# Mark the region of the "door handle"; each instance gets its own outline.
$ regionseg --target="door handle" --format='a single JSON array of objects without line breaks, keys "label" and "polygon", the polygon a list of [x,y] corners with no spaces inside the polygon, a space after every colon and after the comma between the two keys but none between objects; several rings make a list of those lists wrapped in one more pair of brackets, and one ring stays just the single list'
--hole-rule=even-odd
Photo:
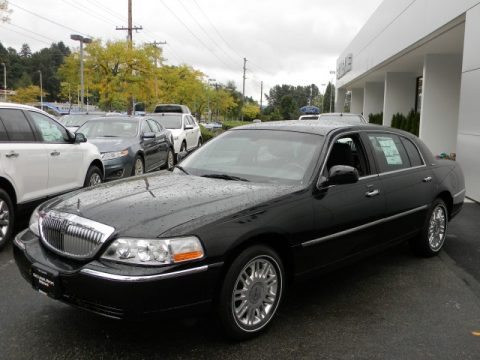
[{"label": "door handle", "polygon": [[426,177],[422,180],[422,181],[426,183],[427,183],[432,181],[432,177],[430,176]]},{"label": "door handle", "polygon": [[60,152],[59,152],[55,150],[56,151],[51,152],[50,155],[53,156],[59,156],[60,154]]},{"label": "door handle", "polygon": [[380,191],[377,189],[373,189],[375,190],[371,190],[365,193],[365,196],[368,197],[373,197],[379,195]]},{"label": "door handle", "polygon": [[12,151],[9,153],[4,155],[8,158],[16,158],[20,155],[19,154],[13,151]]}]

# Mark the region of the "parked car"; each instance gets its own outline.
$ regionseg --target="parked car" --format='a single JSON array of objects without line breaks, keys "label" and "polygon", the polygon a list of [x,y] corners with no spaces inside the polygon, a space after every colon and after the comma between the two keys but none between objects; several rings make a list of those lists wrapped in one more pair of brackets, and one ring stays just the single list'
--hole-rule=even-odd
[{"label": "parked car", "polygon": [[200,123],[200,125],[207,129],[211,131],[213,131],[218,130],[223,128],[222,124],[217,122],[211,122],[207,123]]},{"label": "parked car", "polygon": [[318,120],[324,121],[327,120],[341,121],[346,120],[350,122],[364,123],[368,123],[363,116],[364,115],[352,113],[323,113],[318,115]]},{"label": "parked car", "polygon": [[105,169],[105,180],[111,180],[140,174],[163,167],[172,168],[174,164],[173,146],[171,133],[155,120],[149,117],[134,117],[122,116],[112,117],[91,119],[78,129],[77,133],[82,133],[89,139],[88,141],[97,146],[101,154]]},{"label": "parked car", "polygon": [[63,124],[68,130],[74,133],[75,132],[85,123],[89,120],[95,118],[101,117],[105,117],[105,113],[79,113],[77,114],[70,114],[62,116],[59,120],[59,122]]},{"label": "parked car", "polygon": [[319,116],[318,114],[313,114],[309,115],[301,115],[298,120],[318,120]]},{"label": "parked car", "polygon": [[159,104],[155,106],[154,113],[178,113],[191,114],[191,112],[189,108],[185,105],[175,104]]},{"label": "parked car", "polygon": [[98,150],[94,145],[86,143],[83,135],[73,135],[52,117],[45,112],[30,106],[10,103],[0,103],[0,248],[5,246],[12,234],[16,214],[20,207],[28,203],[85,186],[94,185],[102,181],[104,170]]},{"label": "parked car", "polygon": [[193,116],[188,114],[166,113],[162,113],[154,116],[155,119],[166,128],[170,130],[173,136],[175,154],[185,151],[190,151],[201,146],[203,142],[201,135],[200,127]]},{"label": "parked car", "polygon": [[16,236],[14,251],[16,262],[24,278],[37,289],[56,299],[109,317],[134,319],[175,312],[213,310],[219,319],[225,334],[237,339],[249,338],[265,330],[274,317],[283,298],[289,281],[326,270],[407,240],[418,253],[431,257],[441,250],[446,239],[448,222],[462,209],[465,193],[464,176],[457,162],[435,158],[423,143],[410,133],[374,125],[360,125],[355,121],[295,121],[269,122],[238,127],[221,134],[190,155],[170,173],[162,172],[87,189],[44,203],[32,215],[29,228]]}]

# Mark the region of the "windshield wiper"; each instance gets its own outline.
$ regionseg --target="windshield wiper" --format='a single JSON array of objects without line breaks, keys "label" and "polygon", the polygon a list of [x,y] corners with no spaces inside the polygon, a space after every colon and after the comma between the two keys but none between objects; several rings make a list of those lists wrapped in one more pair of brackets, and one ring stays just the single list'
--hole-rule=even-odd
[{"label": "windshield wiper", "polygon": [[183,167],[179,165],[175,165],[174,168],[176,168],[180,170],[187,175],[189,175],[189,174]]},{"label": "windshield wiper", "polygon": [[244,178],[230,175],[226,174],[204,174],[206,175],[202,175],[202,177],[212,178],[228,180],[241,181],[249,182],[250,181]]}]

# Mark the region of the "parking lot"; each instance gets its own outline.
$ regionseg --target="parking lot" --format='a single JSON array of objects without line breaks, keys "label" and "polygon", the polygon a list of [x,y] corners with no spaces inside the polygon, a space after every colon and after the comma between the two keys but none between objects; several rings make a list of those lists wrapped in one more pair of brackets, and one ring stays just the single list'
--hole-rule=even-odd
[{"label": "parking lot", "polygon": [[[0,359],[111,359],[184,358],[275,359],[477,359],[480,352],[480,336],[474,336],[480,329],[480,273],[478,269],[480,246],[477,242],[480,225],[475,222],[480,213],[479,204],[468,203],[461,214],[450,224],[448,241],[444,252],[438,257],[423,259],[412,256],[407,246],[403,245],[335,272],[297,284],[292,288],[280,311],[279,316],[267,333],[249,342],[235,343],[225,340],[209,316],[176,320],[155,320],[139,323],[124,322],[102,318],[54,301],[34,291],[21,277],[13,261],[11,245],[0,254]],[[26,227],[26,218],[16,228]]]}]

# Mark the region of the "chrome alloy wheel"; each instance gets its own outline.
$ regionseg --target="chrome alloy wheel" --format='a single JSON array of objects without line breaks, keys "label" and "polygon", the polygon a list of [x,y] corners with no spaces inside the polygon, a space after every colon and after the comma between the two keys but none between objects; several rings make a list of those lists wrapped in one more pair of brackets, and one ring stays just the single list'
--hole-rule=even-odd
[{"label": "chrome alloy wheel", "polygon": [[143,162],[141,158],[136,158],[134,166],[134,175],[141,175],[144,173],[144,169]]},{"label": "chrome alloy wheel", "polygon": [[98,173],[94,172],[90,177],[89,181],[88,186],[93,186],[101,183],[102,181],[101,177]]},{"label": "chrome alloy wheel", "polygon": [[0,200],[0,241],[2,241],[5,237],[9,229],[10,223],[10,214],[9,209],[7,204],[4,200]]},{"label": "chrome alloy wheel", "polygon": [[446,208],[439,204],[433,210],[430,218],[428,230],[428,237],[429,245],[432,251],[436,251],[440,250],[442,246],[446,236],[447,222],[447,215]]},{"label": "chrome alloy wheel", "polygon": [[249,330],[254,331],[258,330],[268,323],[275,311],[280,299],[282,281],[278,266],[274,259],[268,256],[263,255],[253,259],[245,265],[236,280],[232,295],[232,310],[235,320],[240,327],[247,331]]}]

